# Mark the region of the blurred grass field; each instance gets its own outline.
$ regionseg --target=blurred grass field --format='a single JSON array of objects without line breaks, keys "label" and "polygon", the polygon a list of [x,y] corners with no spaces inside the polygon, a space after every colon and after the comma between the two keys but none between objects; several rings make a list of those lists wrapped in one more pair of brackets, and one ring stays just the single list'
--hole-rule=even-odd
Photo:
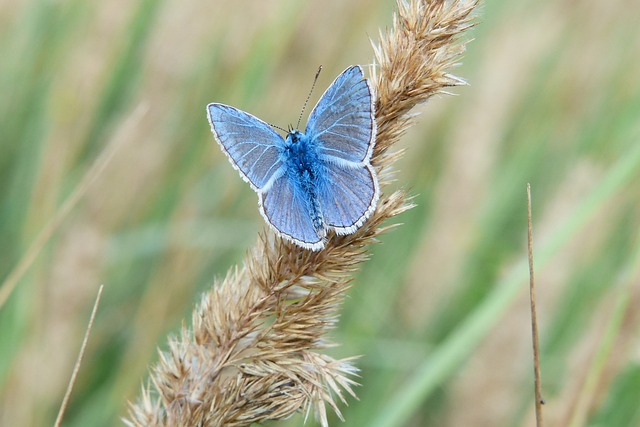
[{"label": "blurred grass field", "polygon": [[[40,426],[53,425],[100,283],[106,288],[63,426],[120,426],[127,400],[135,398],[160,345],[186,321],[200,293],[241,260],[264,226],[254,195],[213,142],[205,114],[207,102],[228,103],[282,127],[295,122],[319,64],[324,66],[311,106],[338,73],[351,64],[370,64],[373,56],[368,39],[390,24],[394,1],[158,1],[17,0],[0,2],[0,277],[5,287],[20,263],[37,254],[0,310],[0,426]],[[342,407],[347,426],[534,426],[526,247],[526,184],[531,182],[545,417],[548,426],[640,426],[640,57],[640,2],[583,0],[550,2],[485,0],[471,37],[475,38],[456,73],[471,84],[421,106],[417,125],[402,140],[408,154],[400,161],[396,185],[410,189],[418,206],[399,218],[404,225],[385,235],[359,274],[345,304],[333,354],[343,357],[362,354],[359,398]],[[57,217],[62,219],[39,253],[33,242]],[[67,215],[59,216],[65,201],[86,189]],[[277,425],[302,426],[303,415]],[[102,170],[94,162],[108,161]]]}]

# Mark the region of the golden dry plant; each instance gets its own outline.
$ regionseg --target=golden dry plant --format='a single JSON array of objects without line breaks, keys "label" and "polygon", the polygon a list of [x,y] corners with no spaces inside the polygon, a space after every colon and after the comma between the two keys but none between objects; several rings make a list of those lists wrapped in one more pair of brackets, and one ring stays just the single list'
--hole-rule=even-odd
[{"label": "golden dry plant", "polygon": [[354,376],[357,370],[350,359],[337,360],[321,352],[334,344],[326,336],[336,325],[341,304],[350,285],[352,274],[368,256],[367,248],[388,228],[384,222],[411,207],[403,190],[385,194],[384,189],[391,179],[394,165],[401,151],[391,149],[411,123],[411,109],[436,94],[444,93],[448,87],[461,85],[465,82],[449,73],[464,52],[465,42],[460,36],[473,25],[473,13],[478,1],[412,0],[399,1],[391,29],[381,32],[379,43],[373,43],[375,58],[371,78],[376,95],[377,138],[372,163],[379,175],[383,194],[373,215],[356,233],[345,236],[330,236],[325,249],[319,252],[308,251],[282,240],[267,232],[249,253],[242,267],[233,268],[224,280],[205,293],[193,313],[191,328],[184,326],[180,336],[169,339],[168,351],[160,353],[160,360],[151,370],[151,379],[136,402],[131,404],[126,424],[133,426],[244,426],[254,423],[287,418],[297,412],[313,412],[322,426],[327,426],[327,405],[341,417],[337,400],[345,401],[345,392],[354,396]]}]

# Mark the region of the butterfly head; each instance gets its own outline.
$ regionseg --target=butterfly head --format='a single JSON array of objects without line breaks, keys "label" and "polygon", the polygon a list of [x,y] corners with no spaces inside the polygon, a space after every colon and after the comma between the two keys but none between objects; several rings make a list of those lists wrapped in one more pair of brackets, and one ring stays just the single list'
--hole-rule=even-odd
[{"label": "butterfly head", "polygon": [[286,138],[286,142],[289,144],[297,144],[301,141],[304,136],[304,134],[298,130],[297,129],[293,129],[291,128],[288,133]]}]

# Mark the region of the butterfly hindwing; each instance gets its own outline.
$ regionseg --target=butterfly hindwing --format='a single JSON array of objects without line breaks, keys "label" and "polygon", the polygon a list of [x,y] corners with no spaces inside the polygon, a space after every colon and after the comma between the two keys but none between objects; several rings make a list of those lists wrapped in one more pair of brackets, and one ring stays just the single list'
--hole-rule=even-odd
[{"label": "butterfly hindwing", "polygon": [[284,173],[284,167],[281,158],[284,142],[281,136],[266,123],[252,115],[227,105],[214,103],[206,106],[211,127],[218,142],[233,164],[240,172],[244,179],[248,181],[256,191],[266,190],[275,180]]},{"label": "butterfly hindwing", "polygon": [[259,194],[261,211],[264,218],[278,231],[285,237],[306,248],[316,250],[323,247],[323,233],[319,234],[313,224],[311,205],[311,201],[308,196],[291,176],[285,174],[276,179],[268,190]]},{"label": "butterfly hindwing", "polygon": [[374,100],[371,88],[363,75],[362,69],[358,66],[352,66],[339,75],[332,84],[322,96],[310,115],[305,133],[314,140],[320,157],[333,162],[342,162],[359,163],[368,162],[375,142],[376,127],[374,109]]},{"label": "butterfly hindwing", "polygon": [[326,225],[334,228],[337,234],[347,234],[352,233],[363,224],[366,219],[371,215],[379,197],[379,189],[375,172],[370,165],[347,168],[338,164],[327,163],[323,169],[322,178],[318,183],[317,197],[323,214],[323,218]]}]

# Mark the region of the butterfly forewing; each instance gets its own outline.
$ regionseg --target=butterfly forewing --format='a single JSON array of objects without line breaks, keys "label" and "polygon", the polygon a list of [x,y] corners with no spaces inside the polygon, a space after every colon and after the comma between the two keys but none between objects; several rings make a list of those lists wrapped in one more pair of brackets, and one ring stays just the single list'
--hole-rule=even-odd
[{"label": "butterfly forewing", "polygon": [[369,160],[375,140],[375,125],[373,95],[367,80],[363,76],[362,70],[358,65],[349,68],[339,75],[323,95],[311,113],[305,134],[314,140],[320,158],[336,163],[362,163]]},{"label": "butterfly forewing", "polygon": [[212,130],[223,150],[245,179],[250,182],[256,191],[262,191],[268,189],[275,179],[284,172],[280,154],[283,149],[284,143],[283,138],[267,124],[254,116],[230,106],[215,103],[208,105],[207,110]]},{"label": "butterfly forewing", "polygon": [[320,249],[323,245],[322,238],[314,228],[310,206],[311,201],[291,177],[286,174],[275,180],[270,188],[260,195],[261,212],[266,220],[277,230],[285,236],[301,246],[310,249]]}]

